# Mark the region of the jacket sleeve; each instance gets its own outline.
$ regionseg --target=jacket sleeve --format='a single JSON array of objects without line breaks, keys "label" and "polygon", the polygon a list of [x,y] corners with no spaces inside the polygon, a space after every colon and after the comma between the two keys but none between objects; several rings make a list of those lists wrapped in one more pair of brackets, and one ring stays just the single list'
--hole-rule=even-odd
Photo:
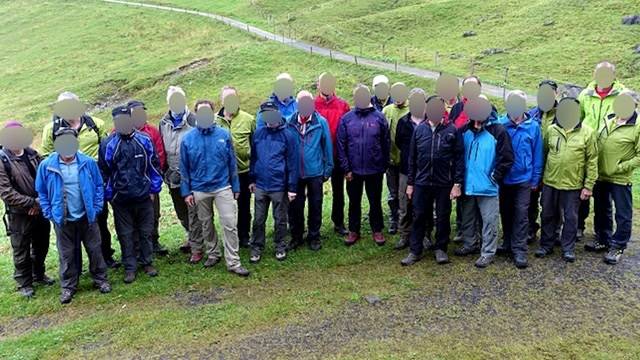
[{"label": "jacket sleeve", "polygon": [[229,134],[229,138],[227,140],[228,162],[229,180],[232,190],[234,194],[240,193],[240,185],[237,167],[236,155],[234,149],[233,143]]},{"label": "jacket sleeve", "polygon": [[543,146],[543,142],[541,130],[540,126],[534,126],[535,131],[534,132],[533,156],[533,167],[532,186],[537,187],[541,182],[544,163]]},{"label": "jacket sleeve", "polygon": [[255,136],[257,132],[253,132],[255,133],[251,136],[250,145],[251,149],[250,154],[249,178],[250,185],[251,184],[255,184],[256,180],[255,171],[255,167],[257,159],[257,153],[255,145]]},{"label": "jacket sleeve", "polygon": [[497,141],[496,148],[496,165],[493,174],[492,173],[494,179],[497,183],[501,183],[503,179],[509,171],[513,163],[514,159],[512,146],[510,138],[504,126],[497,124],[493,125],[493,133]]},{"label": "jacket sleeve", "polygon": [[50,123],[44,127],[41,140],[42,139],[40,151],[43,157],[46,157],[54,151],[53,133],[53,125],[54,124]]},{"label": "jacket sleeve", "polygon": [[265,126],[264,122],[261,115],[260,111],[259,110],[256,114],[255,121],[256,119],[256,129],[259,129]]},{"label": "jacket sleeve", "polygon": [[148,170],[149,172],[148,176],[151,181],[150,192],[152,194],[158,194],[162,189],[163,178],[162,177],[160,167],[160,160],[158,155],[156,146],[154,145],[151,136],[150,141],[146,142],[147,152],[147,162],[151,165]]},{"label": "jacket sleeve", "polygon": [[180,145],[180,162],[179,167],[181,179],[180,190],[181,188],[181,196],[186,197],[192,194],[191,186],[190,181],[190,169],[189,156],[187,146],[184,138]]},{"label": "jacket sleeve", "polygon": [[[416,129],[411,137],[409,148],[408,165],[408,176],[407,185],[411,186],[415,185],[415,181],[417,170],[417,154],[418,156],[417,146],[416,135],[417,137],[418,127]],[[395,135],[397,139],[399,134],[399,133]]]},{"label": "jacket sleeve", "polygon": [[586,142],[585,161],[585,170],[584,189],[592,190],[598,177],[598,157],[597,142],[595,132],[590,132]]},{"label": "jacket sleeve", "polygon": [[287,188],[288,192],[297,192],[298,172],[298,163],[296,147],[295,140],[290,131],[285,131],[286,142],[287,150],[287,162],[286,166],[287,172]]},{"label": "jacket sleeve", "polygon": [[640,167],[640,131],[636,126],[635,137],[635,156],[628,160],[620,162],[617,169],[619,173],[626,173],[630,171],[634,170]]},{"label": "jacket sleeve", "polygon": [[102,211],[104,204],[104,184],[103,179],[101,175],[96,160],[91,159],[89,164],[91,171],[91,175],[94,187],[95,187],[93,203],[94,209],[96,214],[98,214]]},{"label": "jacket sleeve", "polygon": [[383,116],[381,122],[381,129],[382,133],[381,140],[382,140],[381,149],[383,153],[383,164],[385,164],[385,170],[389,166],[391,159],[391,134],[388,120]]},{"label": "jacket sleeve", "polygon": [[333,160],[333,148],[331,136],[329,128],[327,121],[321,121],[322,127],[322,139],[323,153],[324,161],[323,160],[324,167],[324,178],[326,179],[330,177],[332,173],[334,165]]},{"label": "jacket sleeve", "polygon": [[5,167],[0,163],[0,197],[8,206],[15,207],[23,209],[28,209],[34,207],[36,204],[36,199],[32,197],[22,194],[16,190],[13,186],[11,182],[10,175],[5,171]]},{"label": "jacket sleeve", "polygon": [[343,116],[340,121],[338,126],[337,135],[337,152],[339,164],[345,174],[351,172],[351,167],[349,162],[348,149],[348,136],[346,126],[345,117]]},{"label": "jacket sleeve", "polygon": [[46,177],[47,175],[45,162],[41,162],[39,166],[38,166],[35,185],[35,188],[38,193],[40,203],[40,207],[43,215],[46,219],[52,220],[51,211],[51,204],[47,187],[47,181]]},{"label": "jacket sleeve", "polygon": [[462,129],[456,129],[455,132],[456,139],[454,151],[454,183],[463,185],[465,177],[465,149],[463,133]]},{"label": "jacket sleeve", "polygon": [[102,140],[99,146],[98,161],[98,165],[103,181],[106,183],[111,176],[111,172],[110,159],[105,158],[107,155],[108,139],[109,138]]},{"label": "jacket sleeve", "polygon": [[159,169],[162,174],[166,168],[166,162],[167,164],[166,154],[163,142],[160,133],[157,129],[153,128],[155,130],[152,139],[155,151],[156,151],[159,162]]}]

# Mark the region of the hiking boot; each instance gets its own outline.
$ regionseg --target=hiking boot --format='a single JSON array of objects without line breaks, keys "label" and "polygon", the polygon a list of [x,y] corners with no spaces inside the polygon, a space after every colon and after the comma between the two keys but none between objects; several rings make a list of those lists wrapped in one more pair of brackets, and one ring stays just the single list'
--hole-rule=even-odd
[{"label": "hiking boot", "polygon": [[347,236],[349,233],[345,227],[344,225],[338,225],[334,226],[334,232],[341,236]]},{"label": "hiking boot", "polygon": [[514,256],[514,263],[517,269],[524,269],[528,267],[528,261],[527,256],[523,254],[519,254]]},{"label": "hiking boot", "polygon": [[302,246],[303,242],[302,240],[291,240],[287,246],[287,250],[289,251],[293,251],[297,249],[301,246]]},{"label": "hiking boot", "polygon": [[134,282],[136,278],[136,273],[132,271],[130,272],[125,272],[124,279],[124,283],[126,284],[130,284]]},{"label": "hiking boot", "polygon": [[60,303],[63,304],[67,304],[71,303],[72,299],[73,299],[74,293],[73,291],[67,289],[63,289],[60,296]]},{"label": "hiking boot", "polygon": [[615,265],[619,262],[621,257],[623,254],[624,250],[620,249],[615,249],[611,248],[603,258],[604,262],[610,265]]},{"label": "hiking boot", "polygon": [[391,222],[388,233],[391,235],[393,235],[397,234],[398,230],[398,226],[397,222]]},{"label": "hiking boot", "polygon": [[221,261],[219,257],[209,256],[203,265],[205,268],[209,268],[214,266]]},{"label": "hiking boot", "polygon": [[158,276],[158,272],[153,265],[147,265],[145,266],[144,266],[143,270],[147,275],[151,277],[155,277]]},{"label": "hiking boot", "polygon": [[318,251],[322,248],[321,241],[319,240],[314,240],[316,241],[311,241],[309,244],[309,249],[313,251]]},{"label": "hiking boot", "polygon": [[347,237],[344,241],[344,242],[346,246],[351,246],[355,244],[360,238],[360,235],[354,232],[349,232]]},{"label": "hiking boot", "polygon": [[423,258],[423,255],[416,255],[410,252],[408,255],[408,256],[401,260],[401,265],[404,266],[409,266],[413,265],[419,261]]},{"label": "hiking boot", "polygon": [[179,248],[179,250],[183,253],[187,254],[191,252],[191,247],[189,243],[189,241],[185,241]]},{"label": "hiking boot", "polygon": [[45,274],[40,277],[34,278],[33,282],[44,286],[51,286],[55,284],[55,280],[49,277]]},{"label": "hiking boot", "polygon": [[286,259],[287,255],[285,251],[277,251],[275,255],[276,260],[280,261],[284,261]]},{"label": "hiking boot", "polygon": [[401,250],[407,248],[409,245],[409,241],[407,238],[401,237],[398,241],[394,247],[394,250]]},{"label": "hiking boot", "polygon": [[562,257],[565,262],[572,263],[576,261],[576,257],[575,252],[571,251],[567,251],[563,253]]},{"label": "hiking boot", "polygon": [[189,261],[191,264],[196,264],[200,262],[203,258],[203,254],[199,252],[195,252],[197,253],[193,253],[190,258]]},{"label": "hiking boot", "polygon": [[468,247],[466,246],[462,246],[454,251],[454,255],[459,256],[465,256],[477,253],[479,252],[479,247],[477,246]]},{"label": "hiking boot", "polygon": [[261,254],[257,253],[252,253],[250,257],[250,263],[255,264],[259,263],[261,259]]},{"label": "hiking boot", "polygon": [[35,296],[35,292],[33,287],[31,286],[25,286],[20,288],[19,287],[18,291],[20,294],[22,296],[28,299],[32,298]]},{"label": "hiking boot", "polygon": [[601,242],[597,239],[594,240],[594,241],[586,243],[584,246],[585,251],[592,252],[596,252],[596,253],[608,251],[609,249],[608,245],[602,242]]},{"label": "hiking boot", "polygon": [[462,242],[463,238],[463,235],[461,231],[458,231],[454,237],[452,241],[455,243],[459,243]]},{"label": "hiking boot", "polygon": [[239,265],[240,266],[238,266],[234,268],[229,268],[228,270],[229,272],[237,275],[243,277],[248,277],[250,274],[250,272],[245,268]]},{"label": "hiking boot", "polygon": [[537,258],[543,258],[552,254],[554,250],[541,247],[535,251],[534,256]]},{"label": "hiking boot", "polygon": [[446,264],[450,262],[449,258],[446,252],[440,249],[436,249],[434,253],[435,259],[437,264]]},{"label": "hiking boot", "polygon": [[488,255],[490,256],[482,256],[476,260],[478,261],[475,262],[475,266],[479,268],[485,268],[492,263],[493,263],[494,259],[494,256],[492,255]]},{"label": "hiking boot", "polygon": [[111,257],[110,258],[106,258],[105,261],[107,268],[112,269],[116,269],[120,267],[121,265],[121,263],[115,260]]},{"label": "hiking boot", "polygon": [[110,293],[112,290],[112,288],[108,282],[104,282],[100,284],[94,283],[94,287],[98,289],[100,293],[105,294]]},{"label": "hiking boot", "polygon": [[385,245],[385,240],[384,236],[382,232],[377,232],[372,235],[374,241],[378,246],[382,246]]},{"label": "hiking boot", "polygon": [[169,255],[169,251],[161,245],[159,243],[154,245],[154,249],[153,252],[158,256],[165,256]]}]

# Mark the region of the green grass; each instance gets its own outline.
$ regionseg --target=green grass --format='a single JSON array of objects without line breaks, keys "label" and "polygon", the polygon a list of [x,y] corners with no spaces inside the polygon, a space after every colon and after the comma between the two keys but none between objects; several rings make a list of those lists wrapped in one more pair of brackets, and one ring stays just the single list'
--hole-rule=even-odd
[{"label": "green grass", "polygon": [[[109,273],[115,290],[105,297],[93,290],[86,274],[81,279],[81,290],[71,306],[62,307],[57,300],[59,287],[37,288],[38,298],[26,302],[13,291],[11,249],[7,238],[0,239],[0,359],[179,357],[252,358],[239,352],[257,351],[252,339],[271,339],[255,357],[266,358],[541,358],[633,358],[638,356],[638,286],[637,267],[606,268],[595,257],[582,254],[576,267],[566,267],[556,260],[532,261],[532,269],[520,273],[503,260],[486,271],[476,271],[469,260],[454,259],[452,266],[439,267],[429,260],[407,270],[397,265],[403,254],[373,245],[365,232],[364,241],[348,249],[332,233],[329,221],[323,223],[324,246],[322,252],[298,251],[282,264],[267,255],[260,265],[247,267],[254,273],[248,280],[229,275],[222,266],[212,269],[188,265],[185,257],[175,251],[185,236],[173,212],[168,195],[162,194],[161,242],[173,251],[170,256],[156,261],[161,276],[151,279],[142,275],[134,285],[122,284],[122,270]],[[61,90],[73,90],[89,103],[119,103],[135,97],[146,102],[151,118],[157,120],[165,110],[165,90],[171,84],[183,85],[192,104],[196,98],[217,99],[224,83],[238,86],[245,110],[252,112],[269,92],[276,74],[288,70],[296,79],[298,88],[311,88],[319,72],[331,71],[340,78],[338,93],[348,98],[352,83],[369,82],[375,71],[306,55],[197,17],[90,2],[45,1],[17,1],[0,4],[0,16],[6,25],[0,28],[0,88],[7,89],[0,98],[0,118],[22,118],[37,134],[50,118],[50,105]],[[432,91],[432,82],[390,73],[391,77]],[[176,75],[174,69],[199,59],[208,59],[204,66]],[[50,275],[57,275],[57,254],[53,240],[47,263]],[[251,10],[244,2],[225,2],[223,11]],[[373,294],[382,297],[382,306],[368,306],[362,298]],[[323,218],[329,219],[330,192],[327,187]],[[100,110],[97,114],[109,122],[108,111]],[[635,245],[628,261],[637,261]],[[243,249],[240,257],[247,263],[248,253]]]},{"label": "green grass", "polygon": [[[609,60],[617,64],[619,77],[628,87],[640,89],[640,56],[632,53],[640,37],[640,26],[623,26],[620,19],[625,15],[638,13],[640,5],[637,1],[553,0],[466,1],[463,6],[456,0],[392,0],[366,1],[362,0],[296,1],[294,6],[275,0],[230,1],[216,0],[153,0],[148,2],[170,4],[210,11],[236,18],[278,33],[294,34],[297,38],[320,45],[353,53],[445,71],[464,76],[473,69],[484,81],[503,84],[505,67],[509,68],[508,85],[533,91],[541,79],[550,78],[583,86],[590,80],[594,65],[601,60]],[[483,55],[483,51],[492,48],[506,49],[505,53],[488,56]],[[463,32],[474,30],[478,36],[462,38]],[[554,21],[552,26],[544,26],[546,21]]]}]

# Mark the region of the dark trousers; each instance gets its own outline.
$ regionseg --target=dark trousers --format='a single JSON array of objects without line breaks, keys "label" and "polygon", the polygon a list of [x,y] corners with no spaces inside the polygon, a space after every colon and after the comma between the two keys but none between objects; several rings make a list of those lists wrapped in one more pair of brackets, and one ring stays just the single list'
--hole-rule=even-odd
[{"label": "dark trousers", "polygon": [[413,254],[417,255],[421,255],[423,251],[423,242],[429,219],[433,222],[434,206],[435,202],[436,219],[435,248],[446,252],[451,232],[450,217],[452,209],[452,204],[450,198],[450,187],[441,187],[423,186],[415,185],[412,202],[414,217],[410,240],[410,249]]},{"label": "dark trousers", "polygon": [[109,212],[107,203],[105,202],[103,209],[97,216],[97,224],[99,229],[101,252],[106,260],[112,258],[115,251],[112,247],[112,236],[109,229],[108,222]]},{"label": "dark trousers", "polygon": [[8,220],[7,231],[10,238],[12,248],[14,264],[14,278],[20,288],[30,286],[32,286],[34,279],[42,278],[45,274],[45,260],[48,252],[49,246],[50,222],[40,215],[34,216],[30,216],[26,214],[19,214],[11,213],[6,215]]},{"label": "dark trousers", "polygon": [[250,246],[253,254],[261,254],[265,247],[265,225],[267,218],[270,205],[273,204],[274,234],[274,240],[276,252],[284,252],[286,249],[286,245],[288,206],[288,196],[286,192],[266,192],[260,189],[256,189],[255,194],[254,209],[253,236]]},{"label": "dark trousers", "polygon": [[153,219],[152,242],[154,251],[160,249],[159,236],[159,231],[160,209],[160,194],[155,194],[153,201]]},{"label": "dark trousers", "polygon": [[95,284],[101,284],[107,281],[107,268],[102,254],[100,240],[100,233],[97,223],[89,223],[86,218],[78,221],[72,222],[66,222],[61,226],[54,225],[57,242],[56,240],[59,256],[60,280],[62,288],[75,292],[79,283],[79,279],[82,269],[82,253],[81,246],[83,245],[88,256],[89,262],[89,271]]},{"label": "dark trousers", "polygon": [[310,244],[320,242],[320,230],[322,222],[323,186],[323,176],[316,177],[298,180],[297,191],[296,197],[289,207],[289,218],[291,227],[292,243],[302,243],[303,239],[305,223],[305,203],[307,199],[309,204],[307,225],[308,227],[307,240]]},{"label": "dark trousers", "polygon": [[239,242],[241,246],[247,246],[250,241],[251,213],[251,193],[249,190],[250,181],[248,172],[239,174],[240,190],[239,196],[237,200],[238,210],[238,218],[237,223]]},{"label": "dark trousers", "polygon": [[116,232],[120,243],[122,255],[122,262],[126,272],[135,272],[137,268],[137,260],[142,266],[151,265],[153,250],[152,239],[154,219],[154,212],[152,199],[134,203],[121,204],[117,203],[112,203]]},{"label": "dark trousers", "polygon": [[331,218],[334,226],[344,226],[344,217],[345,195],[345,184],[344,173],[339,166],[335,166],[332,173],[331,177],[332,197],[332,207]]},{"label": "dark trousers", "polygon": [[529,236],[534,239],[540,227],[538,220],[540,213],[540,196],[541,190],[531,191],[530,195],[530,199],[528,213],[529,229]]},{"label": "dark trousers", "polygon": [[190,227],[189,226],[189,210],[181,194],[180,188],[169,188],[175,212],[181,224],[185,231],[189,232]]},{"label": "dark trousers", "polygon": [[590,209],[590,199],[586,200],[581,200],[580,202],[578,216],[578,229],[582,230],[584,231],[586,227],[585,223],[587,218],[589,217]]},{"label": "dark trousers", "polygon": [[396,224],[397,226],[399,215],[398,216],[399,206],[399,180],[400,174],[398,166],[389,166],[386,172],[386,182],[388,190],[388,196],[387,201],[390,211],[389,220],[391,224]]},{"label": "dark trousers", "polygon": [[507,251],[511,251],[515,255],[526,255],[528,249],[527,244],[527,240],[529,232],[529,208],[531,197],[530,184],[524,183],[525,184],[505,185],[500,186],[500,209],[503,233],[503,246]]},{"label": "dark trousers", "polygon": [[347,191],[349,198],[349,207],[348,211],[349,221],[349,231],[359,234],[361,227],[361,220],[362,210],[361,206],[362,200],[363,190],[365,190],[369,204],[369,221],[373,233],[382,232],[384,225],[383,214],[381,202],[383,181],[383,173],[370,175],[359,175],[353,174],[352,180],[347,182]]},{"label": "dark trousers", "polygon": [[[594,199],[594,221],[596,234],[599,241],[614,248],[625,250],[631,236],[632,228],[633,203],[632,198],[632,185],[620,185],[607,182],[603,182],[597,181],[593,191]],[[615,216],[616,230],[613,234],[612,207],[612,201],[615,208]]]},{"label": "dark trousers", "polygon": [[552,249],[557,238],[556,233],[559,221],[563,223],[562,232],[559,238],[563,252],[574,251],[577,236],[578,222],[578,210],[580,206],[580,196],[581,190],[559,190],[544,184],[542,191],[542,213],[541,218],[542,230],[540,244],[541,248]]}]

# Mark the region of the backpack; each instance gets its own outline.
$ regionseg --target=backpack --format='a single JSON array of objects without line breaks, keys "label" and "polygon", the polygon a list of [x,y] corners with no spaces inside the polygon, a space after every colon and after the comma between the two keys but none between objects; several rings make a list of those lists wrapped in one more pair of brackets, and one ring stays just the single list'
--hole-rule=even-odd
[{"label": "backpack", "polygon": [[[97,126],[91,117],[84,114],[81,118],[82,124],[87,126],[87,127],[95,132],[98,138],[98,143],[100,143],[101,139],[100,129]],[[53,121],[53,140],[55,141],[57,132],[62,126],[63,119],[57,116],[54,116]]]}]

